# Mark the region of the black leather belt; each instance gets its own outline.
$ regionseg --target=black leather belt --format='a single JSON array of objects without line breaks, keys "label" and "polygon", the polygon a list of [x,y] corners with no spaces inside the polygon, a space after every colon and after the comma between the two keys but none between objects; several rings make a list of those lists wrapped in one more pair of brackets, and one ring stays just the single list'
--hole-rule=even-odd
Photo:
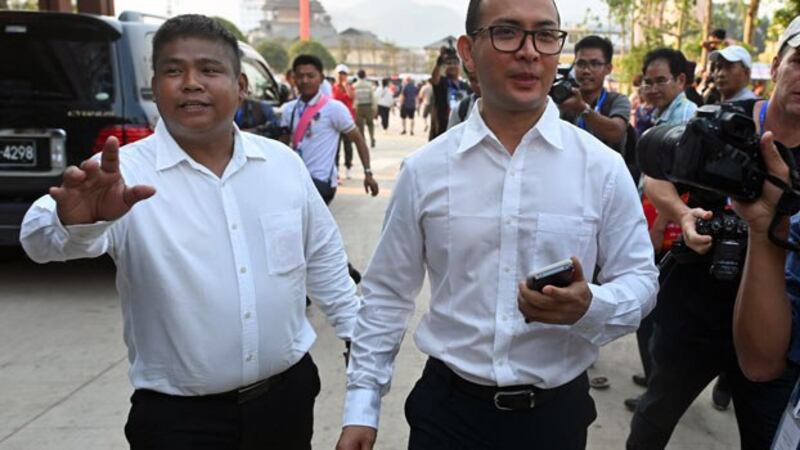
[{"label": "black leather belt", "polygon": [[544,389],[531,385],[520,385],[503,387],[482,385],[471,382],[460,377],[441,361],[435,358],[429,358],[424,371],[444,378],[453,386],[467,395],[492,403],[497,409],[510,411],[531,409],[540,406],[572,389],[579,389],[582,383],[588,391],[588,378],[585,372],[566,384],[550,389]]}]

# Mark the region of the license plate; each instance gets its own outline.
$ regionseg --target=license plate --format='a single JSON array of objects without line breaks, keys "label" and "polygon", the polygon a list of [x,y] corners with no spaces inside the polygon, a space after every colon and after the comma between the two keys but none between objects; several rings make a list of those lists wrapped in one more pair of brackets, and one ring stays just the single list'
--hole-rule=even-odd
[{"label": "license plate", "polygon": [[0,167],[28,167],[35,166],[37,161],[37,150],[35,141],[27,139],[4,139],[0,141]]}]

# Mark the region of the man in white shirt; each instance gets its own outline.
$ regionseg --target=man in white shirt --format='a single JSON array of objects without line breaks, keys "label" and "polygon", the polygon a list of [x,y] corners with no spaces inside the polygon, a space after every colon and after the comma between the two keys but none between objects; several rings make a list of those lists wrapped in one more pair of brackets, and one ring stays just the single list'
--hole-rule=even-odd
[{"label": "man in white shirt", "polygon": [[[467,15],[467,34],[458,40],[467,70],[476,72],[483,94],[470,118],[406,159],[387,211],[382,236],[362,283],[366,299],[358,314],[350,363],[343,428],[338,450],[371,449],[377,434],[381,397],[389,390],[393,363],[427,270],[431,288],[430,307],[414,336],[419,349],[430,356],[422,377],[408,397],[405,410],[410,427],[409,449],[473,448],[477,449],[584,449],[589,424],[597,417],[585,371],[597,357],[599,346],[636,329],[641,319],[653,308],[657,286],[657,271],[638,195],[622,158],[591,135],[559,119],[558,108],[547,100],[566,33],[559,31],[560,17],[552,0],[471,0]],[[527,288],[524,281],[529,272],[570,257],[576,269],[570,284],[562,289],[548,284],[540,293]],[[588,283],[596,266],[601,267],[598,285]]]},{"label": "man in white shirt", "polygon": [[327,205],[332,201],[336,193],[338,172],[335,162],[335,158],[339,143],[340,135],[344,135],[355,144],[360,159],[364,168],[364,190],[374,196],[378,194],[379,188],[370,168],[370,156],[363,135],[356,127],[350,112],[344,104],[321,91],[323,77],[321,60],[314,55],[298,55],[293,62],[293,70],[300,95],[297,99],[283,105],[282,126],[286,133],[279,139],[293,148],[301,156],[309,171],[315,185]]},{"label": "man in white shirt", "polygon": [[317,370],[307,353],[316,336],[305,314],[305,292],[320,305],[341,339],[350,339],[359,302],[346,268],[346,256],[335,222],[317,193],[301,159],[280,143],[239,131],[232,120],[246,88],[236,39],[212,18],[186,14],[166,21],[153,38],[153,92],[162,119],[152,136],[119,150],[117,140],[109,138],[100,156],[66,170],[62,184],[32,206],[24,220],[20,239],[29,256],[37,262],[58,261],[109,254],[114,259],[130,363],[130,378],[135,390],[125,432],[132,449],[174,449],[310,449],[314,402],[320,386]]}]

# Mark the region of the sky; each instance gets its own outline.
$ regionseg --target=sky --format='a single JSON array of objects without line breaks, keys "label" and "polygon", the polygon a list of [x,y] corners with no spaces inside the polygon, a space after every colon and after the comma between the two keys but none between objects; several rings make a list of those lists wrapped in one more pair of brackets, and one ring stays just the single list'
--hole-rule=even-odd
[{"label": "sky", "polygon": [[[339,31],[352,27],[369,30],[381,37],[402,46],[424,46],[447,35],[460,35],[463,31],[463,24],[469,0],[320,0],[333,19],[333,23]],[[115,0],[115,9],[117,14],[125,10],[133,10],[167,16],[168,7],[173,14],[187,13],[191,12],[223,17],[235,23],[239,21],[238,0]],[[581,8],[567,8],[562,6],[561,11],[565,21],[578,23],[584,16],[587,8],[591,8],[593,15],[605,16],[607,8],[602,0],[581,0]],[[405,26],[398,27],[397,15],[402,15]],[[566,5],[577,0],[559,0],[559,4]],[[408,29],[414,29],[415,33],[408,33]]]}]

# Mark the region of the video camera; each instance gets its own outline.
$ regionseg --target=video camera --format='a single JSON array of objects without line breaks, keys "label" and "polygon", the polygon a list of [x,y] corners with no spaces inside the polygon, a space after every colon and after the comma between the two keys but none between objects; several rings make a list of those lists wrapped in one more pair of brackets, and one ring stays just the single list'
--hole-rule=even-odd
[{"label": "video camera", "polygon": [[[756,130],[755,123],[743,108],[736,104],[705,105],[698,110],[697,115],[685,125],[673,126],[658,126],[650,129],[640,139],[637,146],[638,164],[643,173],[653,178],[679,183],[743,201],[754,201],[761,196],[763,184],[766,179],[785,191],[778,205],[778,212],[770,227],[769,236],[773,243],[787,249],[800,251],[799,247],[777,237],[774,232],[780,216],[792,215],[800,211],[800,193],[766,172],[760,149],[760,137]],[[793,154],[782,145],[776,142],[780,155],[790,168],[791,186],[799,186],[800,182]]]},{"label": "video camera", "polygon": [[573,95],[572,89],[580,87],[579,86],[578,82],[570,76],[571,67],[566,68],[558,68],[556,79],[550,90],[549,95],[557,105],[561,104]]}]

